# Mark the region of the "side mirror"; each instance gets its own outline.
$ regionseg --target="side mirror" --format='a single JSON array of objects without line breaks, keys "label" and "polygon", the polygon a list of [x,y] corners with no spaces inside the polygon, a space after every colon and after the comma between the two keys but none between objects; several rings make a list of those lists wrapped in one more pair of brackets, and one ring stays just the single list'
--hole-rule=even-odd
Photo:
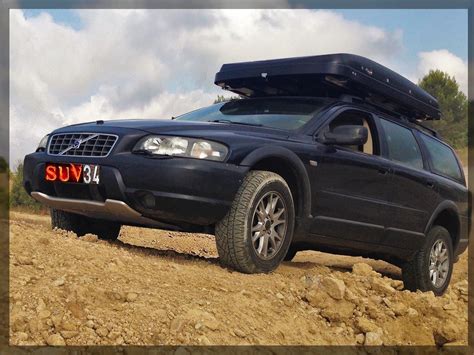
[{"label": "side mirror", "polygon": [[325,132],[319,141],[324,144],[345,145],[362,145],[366,143],[368,139],[368,130],[366,127],[358,125],[343,125],[335,128],[331,131]]}]

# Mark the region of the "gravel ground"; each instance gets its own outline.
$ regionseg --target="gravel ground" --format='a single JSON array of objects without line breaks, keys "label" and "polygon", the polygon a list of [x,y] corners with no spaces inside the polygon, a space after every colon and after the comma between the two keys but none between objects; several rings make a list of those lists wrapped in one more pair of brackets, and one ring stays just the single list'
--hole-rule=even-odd
[{"label": "gravel ground", "polygon": [[404,291],[399,269],[386,263],[369,259],[339,256],[316,252],[299,252],[292,262],[286,262],[271,274],[246,275],[219,267],[213,236],[127,227],[122,228],[120,239],[115,242],[99,241],[93,234],[78,239],[75,234],[50,230],[49,217],[11,211],[10,230],[10,345],[105,345],[253,344],[277,345],[286,344],[325,345],[348,344],[385,345],[406,344],[429,345],[467,344],[467,253],[463,254],[456,265],[449,290],[443,297],[436,298],[433,294]]}]

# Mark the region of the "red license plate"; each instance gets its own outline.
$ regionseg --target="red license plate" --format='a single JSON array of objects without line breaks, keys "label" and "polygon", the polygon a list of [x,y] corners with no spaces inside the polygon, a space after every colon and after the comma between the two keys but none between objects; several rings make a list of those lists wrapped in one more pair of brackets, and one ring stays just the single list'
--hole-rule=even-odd
[{"label": "red license plate", "polygon": [[47,163],[45,170],[45,180],[53,182],[75,183],[94,184],[99,184],[100,180],[100,168],[98,165],[65,163],[58,164],[54,163]]}]

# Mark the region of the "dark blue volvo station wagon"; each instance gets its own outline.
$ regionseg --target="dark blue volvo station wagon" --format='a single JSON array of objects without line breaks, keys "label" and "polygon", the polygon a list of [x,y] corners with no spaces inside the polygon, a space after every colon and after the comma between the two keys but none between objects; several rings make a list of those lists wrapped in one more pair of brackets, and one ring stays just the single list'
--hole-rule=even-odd
[{"label": "dark blue volvo station wagon", "polygon": [[220,103],[188,113],[171,120],[125,120],[97,121],[64,127],[53,131],[40,142],[37,151],[24,157],[24,185],[29,194],[51,209],[52,226],[73,231],[78,235],[93,233],[104,239],[117,239],[121,225],[129,225],[214,234],[221,264],[245,273],[271,272],[284,260],[291,260],[298,251],[310,249],[382,259],[401,267],[405,288],[443,294],[449,283],[454,263],[468,245],[468,193],[462,167],[452,148],[442,141],[436,132],[423,126],[422,121],[440,119],[440,110],[436,99],[400,75],[366,58],[348,54],[329,55],[229,64],[225,64],[216,75],[215,83],[223,88],[239,95],[241,99]]}]

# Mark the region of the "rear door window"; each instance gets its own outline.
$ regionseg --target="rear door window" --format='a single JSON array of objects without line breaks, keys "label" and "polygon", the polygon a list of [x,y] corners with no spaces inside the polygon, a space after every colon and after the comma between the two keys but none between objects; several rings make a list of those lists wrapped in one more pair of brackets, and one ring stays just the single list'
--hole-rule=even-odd
[{"label": "rear door window", "polygon": [[453,178],[457,180],[462,180],[462,177],[459,165],[453,151],[452,152],[451,148],[435,139],[428,136],[424,134],[420,134],[421,138],[427,149],[429,153],[431,159],[432,167],[433,171],[441,175]]},{"label": "rear door window", "polygon": [[420,148],[411,130],[398,124],[392,122],[382,118],[380,121],[384,131],[388,149],[388,158],[398,163],[417,169],[423,169],[423,160]]}]

